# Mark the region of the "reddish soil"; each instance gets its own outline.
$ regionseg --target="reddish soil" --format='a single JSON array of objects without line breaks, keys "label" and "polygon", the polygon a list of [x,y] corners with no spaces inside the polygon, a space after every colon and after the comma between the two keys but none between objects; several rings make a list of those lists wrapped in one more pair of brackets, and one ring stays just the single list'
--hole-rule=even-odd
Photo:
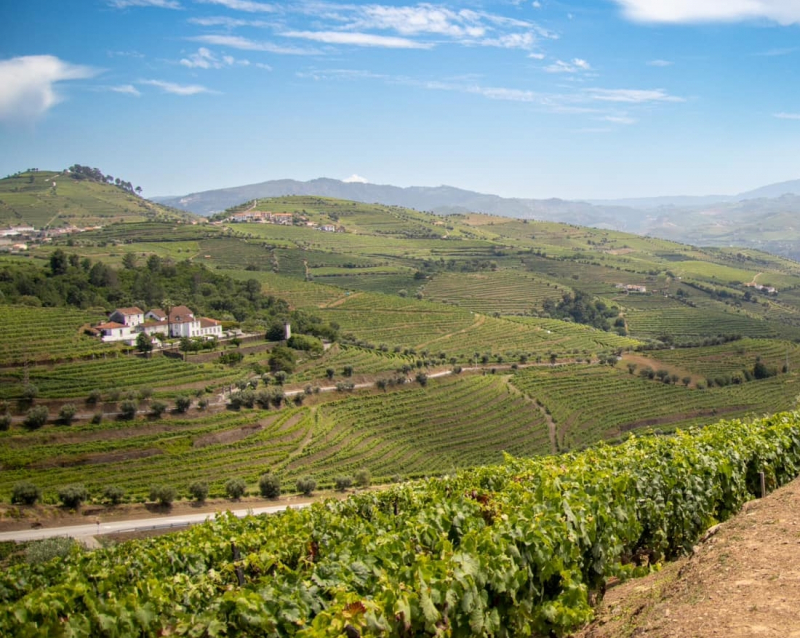
[{"label": "reddish soil", "polygon": [[666,566],[662,571],[641,579],[636,579],[609,590],[598,612],[598,619],[573,638],[625,638],[643,636],[654,638],[740,638],[749,637],[800,638],[800,478],[763,499],[749,503],[739,515],[717,527],[715,533],[696,546],[693,554]]}]

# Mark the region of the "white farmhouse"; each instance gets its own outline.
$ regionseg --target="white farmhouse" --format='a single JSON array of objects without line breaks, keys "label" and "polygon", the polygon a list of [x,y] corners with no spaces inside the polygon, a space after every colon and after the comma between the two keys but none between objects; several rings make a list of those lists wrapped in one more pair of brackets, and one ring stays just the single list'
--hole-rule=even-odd
[{"label": "white farmhouse", "polygon": [[156,308],[145,313],[137,307],[116,309],[110,316],[108,322],[96,326],[102,336],[102,341],[124,341],[132,344],[140,332],[151,336],[158,333],[174,338],[189,337],[221,338],[223,335],[221,322],[210,318],[202,317],[196,317],[189,307],[181,305],[170,309],[169,316],[163,310]]}]

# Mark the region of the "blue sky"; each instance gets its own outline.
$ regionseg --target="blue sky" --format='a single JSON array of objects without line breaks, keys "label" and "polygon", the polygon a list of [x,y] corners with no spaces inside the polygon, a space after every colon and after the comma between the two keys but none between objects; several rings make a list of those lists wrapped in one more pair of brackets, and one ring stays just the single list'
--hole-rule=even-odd
[{"label": "blue sky", "polygon": [[445,184],[507,196],[585,198],[688,194],[735,193],[800,175],[800,0],[718,0],[472,1],[451,3],[189,0],[7,0],[0,7],[0,174],[31,167],[60,169],[74,163],[87,164],[142,186],[146,195],[178,194],[274,179],[351,178],[404,186]]}]

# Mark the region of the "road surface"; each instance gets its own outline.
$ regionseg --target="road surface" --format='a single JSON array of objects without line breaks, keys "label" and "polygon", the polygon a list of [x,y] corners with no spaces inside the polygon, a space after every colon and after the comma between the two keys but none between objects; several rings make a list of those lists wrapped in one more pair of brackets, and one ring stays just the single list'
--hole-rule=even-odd
[{"label": "road surface", "polygon": [[[43,528],[5,532],[0,533],[0,542],[15,541],[19,542],[38,540],[54,537],[71,537],[77,539],[84,539],[100,535],[177,527],[184,527],[214,518],[221,512],[207,512],[203,513],[140,519],[126,520],[97,524],[97,523],[63,527]],[[300,509],[308,506],[308,504],[293,504],[234,510],[230,512],[240,518],[248,515],[269,514],[280,512],[289,508]]]}]

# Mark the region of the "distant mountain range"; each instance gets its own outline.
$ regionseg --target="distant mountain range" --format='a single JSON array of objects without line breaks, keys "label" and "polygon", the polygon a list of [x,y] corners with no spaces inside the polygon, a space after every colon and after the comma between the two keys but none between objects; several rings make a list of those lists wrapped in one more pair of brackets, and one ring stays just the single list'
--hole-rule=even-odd
[{"label": "distant mountain range", "polygon": [[400,206],[442,214],[477,212],[509,217],[554,221],[650,235],[700,245],[755,247],[800,260],[800,180],[777,183],[733,196],[717,195],[702,197],[683,196],[582,201],[543,199],[506,198],[447,186],[431,187],[401,187],[363,183],[351,183],[325,178],[303,182],[289,179],[268,181],[257,184],[200,192],[178,197],[158,197],[155,201],[176,208],[207,216],[253,199],[297,195],[308,195]]}]

